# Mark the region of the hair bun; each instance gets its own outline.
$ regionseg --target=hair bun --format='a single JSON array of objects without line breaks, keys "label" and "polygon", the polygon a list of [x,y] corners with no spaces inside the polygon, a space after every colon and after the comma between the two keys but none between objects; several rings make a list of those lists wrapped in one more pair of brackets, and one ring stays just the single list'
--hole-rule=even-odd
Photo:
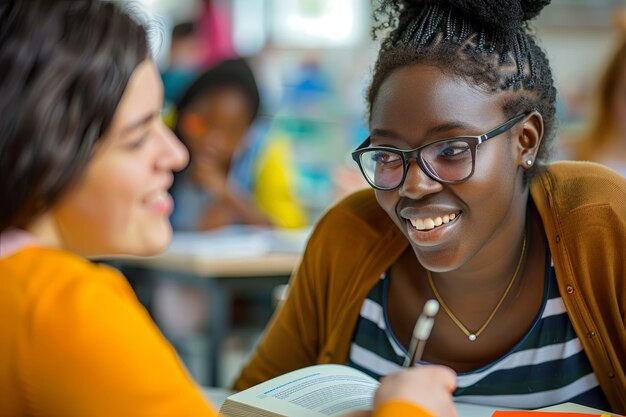
[{"label": "hair bun", "polygon": [[478,22],[486,24],[492,25],[504,31],[509,31],[517,29],[525,22],[538,16],[541,10],[552,1],[550,0],[441,0],[419,0],[415,1],[405,0],[405,6],[411,8],[420,3],[422,4],[445,5],[462,12]]},{"label": "hair bun", "polygon": [[538,16],[543,8],[549,4],[550,4],[551,0],[520,0],[520,4],[523,11],[524,16],[523,17],[523,21],[531,20]]}]

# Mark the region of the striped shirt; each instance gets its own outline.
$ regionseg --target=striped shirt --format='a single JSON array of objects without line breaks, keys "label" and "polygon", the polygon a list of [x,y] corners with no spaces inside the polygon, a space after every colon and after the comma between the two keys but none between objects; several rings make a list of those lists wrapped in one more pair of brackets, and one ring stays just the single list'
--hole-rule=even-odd
[{"label": "striped shirt", "polygon": [[[606,410],[610,407],[601,389],[580,342],[571,324],[558,289],[553,265],[547,265],[542,307],[526,335],[506,354],[496,361],[470,372],[458,373],[457,388],[453,395],[456,401],[502,407],[529,409],[539,408],[565,402],[571,402]],[[376,378],[400,370],[407,354],[407,350],[394,335],[389,325],[387,303],[388,281],[388,270],[369,293],[363,303],[351,345],[348,364]]]}]

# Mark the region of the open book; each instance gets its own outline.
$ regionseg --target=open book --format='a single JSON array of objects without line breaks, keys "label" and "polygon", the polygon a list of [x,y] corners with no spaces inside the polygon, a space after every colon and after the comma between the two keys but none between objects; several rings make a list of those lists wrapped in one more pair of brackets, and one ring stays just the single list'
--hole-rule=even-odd
[{"label": "open book", "polygon": [[[345,365],[323,364],[303,368],[280,376],[228,397],[220,409],[220,415],[227,417],[248,417],[252,416],[269,417],[326,417],[339,416],[351,410],[371,410],[374,394],[379,384],[377,380],[360,371]],[[490,406],[456,403],[459,417],[490,417],[498,408]]]},{"label": "open book", "polygon": [[[371,410],[374,394],[379,384],[377,380],[360,371],[345,365],[324,364],[298,369],[227,397],[220,409],[220,415],[227,417],[249,417],[253,416],[268,417],[328,417],[339,416],[351,410]],[[561,404],[536,410],[516,410],[500,407],[468,404],[454,401],[459,417],[542,417],[608,417],[616,415],[605,411],[570,403]]]},{"label": "open book", "polygon": [[362,372],[350,367],[342,365],[323,364],[300,369],[280,376],[228,397],[220,409],[220,415],[227,417],[241,417],[250,416],[273,417],[278,416],[321,417],[338,416],[352,410],[371,410],[374,393],[379,385],[378,381]]}]

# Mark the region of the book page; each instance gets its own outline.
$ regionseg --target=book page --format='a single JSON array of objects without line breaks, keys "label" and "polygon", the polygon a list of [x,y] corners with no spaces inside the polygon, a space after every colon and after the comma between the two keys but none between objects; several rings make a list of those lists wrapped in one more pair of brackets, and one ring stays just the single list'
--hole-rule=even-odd
[{"label": "book page", "polygon": [[379,384],[376,380],[357,370],[348,366],[327,364],[312,366],[291,372],[236,394],[228,398],[220,412],[226,415],[235,415],[229,413],[229,409],[235,409],[233,402],[240,403],[281,415],[295,415],[305,417],[337,416],[350,410],[371,409],[374,393]]}]

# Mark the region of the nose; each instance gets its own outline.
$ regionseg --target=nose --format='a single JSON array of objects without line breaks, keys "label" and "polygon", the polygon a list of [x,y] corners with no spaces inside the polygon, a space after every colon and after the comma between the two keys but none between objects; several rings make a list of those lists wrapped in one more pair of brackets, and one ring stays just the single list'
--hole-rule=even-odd
[{"label": "nose", "polygon": [[186,147],[182,143],[171,131],[171,130],[164,125],[161,125],[161,145],[162,143],[161,151],[157,160],[157,166],[159,169],[173,171],[180,171],[189,163],[189,153]]},{"label": "nose", "polygon": [[413,199],[420,199],[430,194],[436,193],[442,190],[443,187],[441,183],[431,178],[424,172],[415,159],[408,161],[407,173],[406,177],[402,185],[400,186],[399,191],[400,196],[401,196]]}]

